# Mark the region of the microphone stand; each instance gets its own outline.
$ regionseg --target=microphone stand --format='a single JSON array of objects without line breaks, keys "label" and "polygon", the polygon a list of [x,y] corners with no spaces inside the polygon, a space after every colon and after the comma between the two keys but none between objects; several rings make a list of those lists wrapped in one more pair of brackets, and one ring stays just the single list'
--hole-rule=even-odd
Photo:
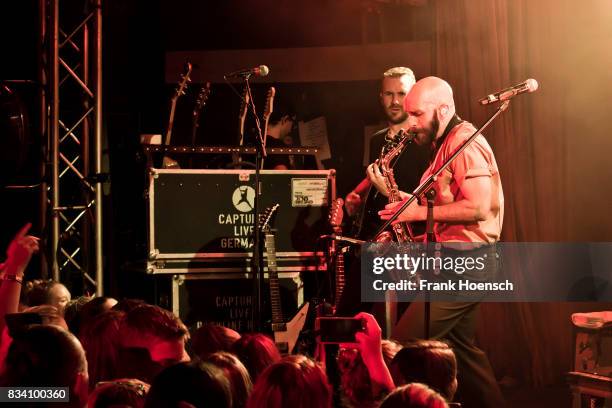
[{"label": "microphone stand", "polygon": [[[441,166],[424,181],[412,192],[412,196],[405,202],[400,207],[379,229],[374,236],[377,236],[388,228],[411,203],[418,199],[419,201],[424,195],[427,199],[428,207],[426,223],[426,234],[428,242],[436,242],[435,235],[433,230],[434,222],[434,205],[435,190],[433,186],[438,177],[475,139],[480,133],[492,123],[494,119],[507,109],[511,100],[507,98],[481,127],[476,130]],[[430,325],[430,293],[426,291],[424,305],[424,335],[425,339],[429,339]]]},{"label": "microphone stand", "polygon": [[362,245],[368,242],[366,241],[357,239],[340,235],[334,234],[330,234],[328,235],[323,235],[318,238],[321,239],[329,239],[335,241],[346,243],[350,245]]},{"label": "microphone stand", "polygon": [[251,109],[255,119],[257,129],[255,173],[255,193],[253,209],[254,211],[254,225],[253,232],[254,236],[253,249],[253,256],[251,260],[251,269],[253,274],[254,290],[253,288],[254,306],[252,317],[252,326],[258,333],[263,330],[263,316],[262,311],[263,307],[262,290],[264,280],[262,264],[262,253],[259,220],[259,197],[261,193],[260,176],[260,172],[264,158],[266,157],[265,138],[262,132],[259,120],[251,92],[249,81],[251,74],[245,75],[245,85]]},{"label": "microphone stand", "polygon": [[[426,231],[426,242],[429,244],[437,241],[434,232],[434,208],[436,192],[434,188],[430,188],[425,194],[427,201]],[[428,289],[425,293],[424,312],[424,339],[428,340],[430,337],[430,324],[431,316],[430,293]],[[431,250],[430,245],[427,245],[427,252],[429,258]]]}]

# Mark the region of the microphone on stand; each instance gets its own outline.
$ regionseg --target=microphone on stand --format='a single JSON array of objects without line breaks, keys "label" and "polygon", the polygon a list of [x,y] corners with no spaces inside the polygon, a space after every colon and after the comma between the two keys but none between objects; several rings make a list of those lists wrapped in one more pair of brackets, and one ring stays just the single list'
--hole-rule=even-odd
[{"label": "microphone on stand", "polygon": [[330,234],[328,235],[322,235],[318,238],[321,239],[330,239],[341,242],[345,242],[350,244],[361,245],[366,243],[367,241],[352,238],[334,234]]},{"label": "microphone on stand", "polygon": [[247,69],[243,69],[229,73],[223,76],[226,78],[238,77],[242,77],[259,76],[264,77],[268,75],[270,71],[266,65],[260,65],[260,66],[252,68]]},{"label": "microphone on stand", "polygon": [[527,80],[511,87],[502,90],[495,93],[490,94],[485,97],[480,99],[479,102],[481,105],[485,105],[499,101],[502,102],[511,98],[515,96],[526,92],[530,93],[535,91],[539,88],[538,82],[534,79],[527,79]]}]

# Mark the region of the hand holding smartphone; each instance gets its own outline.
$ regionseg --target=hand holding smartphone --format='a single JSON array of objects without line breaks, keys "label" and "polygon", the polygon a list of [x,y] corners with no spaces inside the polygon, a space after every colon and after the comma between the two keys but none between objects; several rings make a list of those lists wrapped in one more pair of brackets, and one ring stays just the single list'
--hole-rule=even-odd
[{"label": "hand holding smartphone", "polygon": [[356,343],[356,334],[366,330],[366,322],[363,318],[333,317],[318,317],[315,321],[315,331],[318,335],[321,343],[328,344]]}]

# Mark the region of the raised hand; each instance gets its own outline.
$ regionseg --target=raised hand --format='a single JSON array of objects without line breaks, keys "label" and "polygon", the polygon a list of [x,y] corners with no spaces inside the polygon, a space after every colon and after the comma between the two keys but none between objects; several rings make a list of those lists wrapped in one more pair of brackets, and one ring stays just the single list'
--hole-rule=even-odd
[{"label": "raised hand", "polygon": [[382,330],[373,315],[361,312],[354,317],[365,320],[365,331],[356,334],[355,336],[362,359],[368,370],[372,383],[372,389],[373,395],[378,395],[381,390],[392,391],[395,387],[390,372],[384,361],[382,350]]},{"label": "raised hand", "polygon": [[36,253],[39,249],[39,238],[27,234],[31,227],[31,223],[28,223],[23,226],[10,243],[6,253],[7,257],[5,264],[7,272],[12,273],[22,274],[29,262],[33,253]]},{"label": "raised hand", "polygon": [[355,336],[356,342],[364,360],[370,357],[382,355],[382,348],[381,344],[382,338],[382,330],[374,316],[368,313],[361,312],[353,317],[361,319],[365,321],[365,328],[364,332],[358,332]]}]

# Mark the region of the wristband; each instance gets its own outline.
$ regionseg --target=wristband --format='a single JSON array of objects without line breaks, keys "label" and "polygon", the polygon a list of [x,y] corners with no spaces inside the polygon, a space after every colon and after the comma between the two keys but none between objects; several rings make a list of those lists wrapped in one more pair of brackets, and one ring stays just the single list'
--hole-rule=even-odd
[{"label": "wristband", "polygon": [[3,278],[4,281],[13,281],[18,283],[21,284],[23,283],[23,279],[14,274],[5,274]]}]

